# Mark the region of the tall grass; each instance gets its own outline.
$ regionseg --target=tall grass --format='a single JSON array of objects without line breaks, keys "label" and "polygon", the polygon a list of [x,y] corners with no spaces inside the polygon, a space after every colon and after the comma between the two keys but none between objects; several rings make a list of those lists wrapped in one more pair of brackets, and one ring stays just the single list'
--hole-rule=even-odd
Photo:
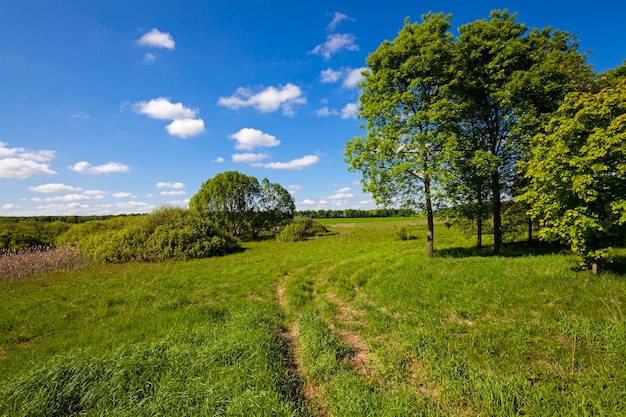
[{"label": "tall grass", "polygon": [[[502,256],[491,256],[488,248],[474,250],[471,238],[450,227],[436,229],[436,258],[425,259],[425,224],[420,219],[323,219],[331,234],[297,242],[246,242],[244,252],[223,257],[182,262],[93,266],[70,273],[62,271],[0,282],[0,415],[250,415],[409,416],[626,415],[626,280],[619,265],[597,277],[572,269],[575,259],[556,248],[505,245]],[[397,238],[396,229],[402,228],[410,239]]]}]

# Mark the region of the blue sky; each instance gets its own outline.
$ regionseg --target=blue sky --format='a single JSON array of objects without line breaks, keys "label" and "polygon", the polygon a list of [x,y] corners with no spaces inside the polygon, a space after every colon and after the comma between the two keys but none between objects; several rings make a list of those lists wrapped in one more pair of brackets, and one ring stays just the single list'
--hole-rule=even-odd
[{"label": "blue sky", "polygon": [[147,212],[163,204],[185,206],[204,181],[221,172],[233,170],[281,184],[292,192],[298,209],[375,208],[370,196],[362,194],[358,174],[348,172],[342,157],[346,141],[363,134],[355,117],[359,94],[356,84],[367,55],[378,47],[383,40],[395,38],[406,17],[418,22],[427,11],[451,13],[454,27],[487,17],[491,10],[508,8],[530,27],[551,27],[571,32],[580,39],[580,51],[590,50],[589,61],[599,73],[622,64],[626,56],[626,3],[621,0],[573,1],[351,1],[266,1],[0,0],[0,216],[53,215],[87,215]]}]

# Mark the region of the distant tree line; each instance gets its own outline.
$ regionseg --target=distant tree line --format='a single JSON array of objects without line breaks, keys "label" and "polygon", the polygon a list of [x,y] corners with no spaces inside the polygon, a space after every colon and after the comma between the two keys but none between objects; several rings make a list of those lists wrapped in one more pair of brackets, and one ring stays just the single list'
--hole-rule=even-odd
[{"label": "distant tree line", "polygon": [[318,223],[308,218],[294,218],[295,204],[290,193],[282,186],[265,179],[259,182],[256,178],[234,171],[219,174],[205,182],[200,189],[191,199],[189,208],[162,206],[148,214],[105,216],[49,216],[0,218],[0,255],[13,253],[17,250],[36,248],[40,250],[62,246],[70,246],[79,250],[79,254],[98,262],[120,263],[125,262],[155,262],[169,260],[182,260],[223,255],[240,250],[242,241],[259,238],[261,234],[287,242],[302,240],[328,231]]},{"label": "distant tree line", "polygon": [[403,208],[379,208],[370,210],[354,209],[330,210],[321,209],[317,210],[300,210],[295,212],[295,216],[301,216],[315,219],[336,218],[374,218],[397,217],[410,217],[418,214],[415,210]]}]

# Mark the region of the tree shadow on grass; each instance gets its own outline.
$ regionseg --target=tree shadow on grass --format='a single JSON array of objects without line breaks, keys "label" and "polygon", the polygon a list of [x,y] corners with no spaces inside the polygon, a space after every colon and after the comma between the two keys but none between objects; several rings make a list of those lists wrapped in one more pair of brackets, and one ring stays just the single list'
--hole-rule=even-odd
[{"label": "tree shadow on grass", "polygon": [[492,245],[480,247],[460,247],[440,249],[436,251],[436,256],[443,257],[459,258],[470,257],[490,257],[494,256],[509,257],[537,256],[564,253],[569,249],[566,246],[557,244],[542,242],[535,242],[529,243],[524,241],[522,242],[512,242],[503,244],[501,248],[501,252],[498,256],[494,253]]},{"label": "tree shadow on grass", "polygon": [[626,276],[626,256],[620,256],[615,256],[612,258],[612,262],[600,262],[600,272],[609,272],[618,275],[622,276]]}]

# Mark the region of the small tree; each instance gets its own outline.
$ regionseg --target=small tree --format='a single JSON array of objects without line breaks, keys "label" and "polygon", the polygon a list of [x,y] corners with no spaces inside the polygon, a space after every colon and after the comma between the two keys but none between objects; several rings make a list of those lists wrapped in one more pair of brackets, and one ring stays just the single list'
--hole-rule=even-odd
[{"label": "small tree", "polygon": [[262,230],[270,230],[286,219],[291,219],[295,210],[295,204],[292,197],[286,189],[278,184],[272,184],[265,178],[260,185],[256,178],[234,171],[230,171],[219,174],[203,183],[200,189],[192,198],[189,205],[191,209],[210,219],[222,229],[238,237],[247,236],[256,237]]},{"label": "small tree", "polygon": [[607,249],[611,244],[611,238],[623,234],[626,221],[626,77],[596,93],[573,93],[568,95],[549,125],[546,133],[537,135],[532,140],[532,157],[525,166],[526,177],[530,179],[529,190],[520,198],[531,204],[530,214],[540,222],[539,238],[546,240],[558,240],[569,244],[573,252],[578,255],[581,265],[597,274],[599,261],[607,256]]}]

